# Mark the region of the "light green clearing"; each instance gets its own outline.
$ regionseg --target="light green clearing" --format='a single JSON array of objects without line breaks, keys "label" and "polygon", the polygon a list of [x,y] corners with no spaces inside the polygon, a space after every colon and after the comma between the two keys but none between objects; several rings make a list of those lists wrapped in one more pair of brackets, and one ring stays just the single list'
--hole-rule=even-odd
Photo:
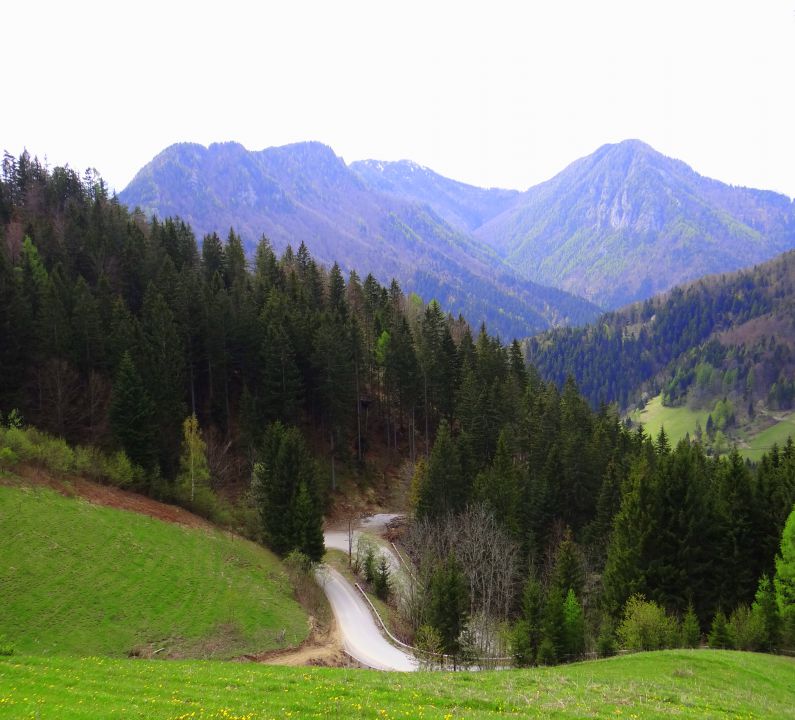
[{"label": "light green clearing", "polygon": [[639,654],[560,667],[511,671],[397,674],[348,669],[292,668],[212,661],[171,661],[21,657],[0,658],[0,719],[37,717],[76,720],[95,718],[200,719],[341,718],[397,719],[520,718],[795,718],[795,661],[791,658],[726,651],[678,651]]},{"label": "light green clearing", "polygon": [[285,645],[299,644],[308,634],[307,616],[293,597],[293,590],[274,555],[250,542],[219,531],[186,528],[130,512],[92,505],[83,500],[66,498],[49,489],[0,486],[0,631],[20,653],[124,656],[129,653],[158,654],[164,656],[229,658],[282,646],[279,635],[284,629]]},{"label": "light green clearing", "polygon": [[758,434],[748,440],[749,449],[741,449],[741,453],[752,460],[757,461],[776,444],[781,448],[785,445],[789,437],[795,438],[795,414],[791,413],[785,416],[781,415],[782,419],[775,424],[758,433]]},{"label": "light green clearing", "polygon": [[[692,410],[686,407],[667,407],[662,405],[661,395],[650,399],[642,411],[635,411],[629,415],[633,422],[643,424],[647,435],[656,438],[661,428],[664,428],[671,444],[675,445],[689,433],[692,439],[698,421],[705,431],[709,410]],[[795,412],[787,415],[778,415],[783,418],[775,424],[755,434],[747,434],[747,429],[741,433],[747,438],[747,447],[738,445],[738,450],[743,457],[756,461],[776,443],[781,447],[785,444],[789,436],[795,437]]]},{"label": "light green clearing", "polygon": [[647,435],[656,438],[663,426],[672,446],[676,445],[688,432],[693,437],[697,422],[701,423],[702,430],[706,429],[706,424],[709,414],[708,410],[693,411],[685,406],[677,407],[667,407],[662,405],[660,394],[648,401],[643,411],[635,411],[630,416],[634,423],[642,423]]}]

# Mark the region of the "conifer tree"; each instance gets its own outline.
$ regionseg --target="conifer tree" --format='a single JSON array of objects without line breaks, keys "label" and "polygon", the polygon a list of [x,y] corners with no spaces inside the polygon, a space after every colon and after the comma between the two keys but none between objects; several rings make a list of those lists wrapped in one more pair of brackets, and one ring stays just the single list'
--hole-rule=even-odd
[{"label": "conifer tree", "polygon": [[778,608],[782,622],[783,638],[788,647],[795,647],[795,507],[793,507],[782,533],[780,553],[776,558],[775,592]]},{"label": "conifer tree", "polygon": [[157,430],[154,405],[150,396],[146,391],[129,353],[125,352],[122,356],[114,381],[110,407],[110,422],[114,437],[132,462],[150,471],[154,469],[157,463]]},{"label": "conifer tree", "polygon": [[583,653],[585,646],[585,623],[583,611],[579,601],[573,589],[569,588],[563,603],[563,638],[564,642],[563,657],[570,661],[577,658]]},{"label": "conifer tree", "polygon": [[441,637],[443,652],[453,656],[455,662],[461,651],[460,639],[466,625],[469,606],[469,598],[467,582],[459,563],[454,556],[450,556],[446,562],[437,567],[430,580],[428,616],[430,624],[437,629]]},{"label": "conifer tree", "polygon": [[456,446],[446,422],[441,422],[427,466],[425,481],[420,488],[417,509],[418,517],[438,518],[449,511],[457,512],[463,509],[467,500],[462,487],[462,474]]},{"label": "conifer tree", "polygon": [[781,619],[772,582],[767,575],[762,575],[751,609],[751,614],[760,627],[760,649],[764,651],[771,651],[777,648],[781,639]]}]

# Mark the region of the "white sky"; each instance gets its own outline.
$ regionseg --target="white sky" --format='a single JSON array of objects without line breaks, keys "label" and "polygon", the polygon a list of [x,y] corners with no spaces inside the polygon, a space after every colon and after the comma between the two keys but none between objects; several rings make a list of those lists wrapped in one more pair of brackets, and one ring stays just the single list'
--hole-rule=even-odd
[{"label": "white sky", "polygon": [[635,137],[711,176],[730,183],[773,189],[795,197],[795,0],[533,1],[469,1],[291,0],[115,2],[8,0],[1,11],[3,66],[0,148],[17,155],[23,147],[54,164],[97,168],[112,188],[121,191],[138,169],[168,145],[179,141],[210,142],[236,139],[251,150],[309,139],[327,143],[346,160],[409,158],[450,177],[478,185],[528,188],[605,143]]}]

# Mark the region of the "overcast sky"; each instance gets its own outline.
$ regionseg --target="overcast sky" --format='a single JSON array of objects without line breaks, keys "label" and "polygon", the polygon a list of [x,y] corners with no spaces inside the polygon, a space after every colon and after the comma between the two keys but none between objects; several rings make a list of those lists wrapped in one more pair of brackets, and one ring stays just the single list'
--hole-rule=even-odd
[{"label": "overcast sky", "polygon": [[795,0],[581,1],[466,2],[347,0],[304,1],[112,2],[9,0],[2,8],[3,83],[0,147],[16,155],[24,148],[53,164],[67,164],[79,170],[96,166],[112,188],[122,190],[138,169],[171,143],[237,140],[252,150],[304,140],[322,140],[349,162],[360,158],[411,159],[450,177],[479,185],[527,189],[605,143],[638,137],[665,154],[684,160],[701,173],[734,184],[773,189],[795,197]]}]

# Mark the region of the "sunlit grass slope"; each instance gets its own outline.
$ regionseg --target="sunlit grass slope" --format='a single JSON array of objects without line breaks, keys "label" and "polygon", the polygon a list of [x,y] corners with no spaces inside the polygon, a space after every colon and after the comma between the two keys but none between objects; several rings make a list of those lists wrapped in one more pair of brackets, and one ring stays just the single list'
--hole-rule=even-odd
[{"label": "sunlit grass slope", "polygon": [[672,446],[677,444],[688,433],[693,436],[698,421],[703,430],[706,426],[709,410],[694,411],[685,406],[677,407],[667,407],[662,405],[661,396],[659,395],[649,400],[642,411],[633,413],[631,417],[634,422],[643,424],[647,435],[656,438],[663,426]]},{"label": "sunlit grass slope", "polygon": [[555,668],[479,673],[420,673],[404,675],[357,670],[279,667],[240,663],[19,657],[0,658],[0,718],[38,717],[71,720],[94,718],[203,719],[328,718],[529,718],[795,718],[795,659],[726,651],[668,651],[642,654]]},{"label": "sunlit grass slope", "polygon": [[298,644],[308,632],[306,613],[293,599],[291,587],[275,556],[252,543],[214,530],[186,528],[130,512],[93,505],[79,499],[66,498],[48,489],[0,485],[0,631],[19,653],[125,656],[129,653],[225,658],[279,647],[278,636],[283,629],[287,644]]},{"label": "sunlit grass slope", "polygon": [[[642,411],[635,411],[630,415],[633,422],[642,423],[647,435],[656,438],[663,426],[672,446],[678,443],[688,432],[693,438],[697,423],[705,430],[709,413],[709,410],[692,410],[685,406],[667,407],[662,405],[660,395],[650,399]],[[782,448],[790,436],[795,437],[795,414],[784,415],[778,422],[760,431],[754,424],[747,428],[741,429],[740,436],[746,440],[738,444],[738,450],[743,457],[757,461],[776,444]]]}]

